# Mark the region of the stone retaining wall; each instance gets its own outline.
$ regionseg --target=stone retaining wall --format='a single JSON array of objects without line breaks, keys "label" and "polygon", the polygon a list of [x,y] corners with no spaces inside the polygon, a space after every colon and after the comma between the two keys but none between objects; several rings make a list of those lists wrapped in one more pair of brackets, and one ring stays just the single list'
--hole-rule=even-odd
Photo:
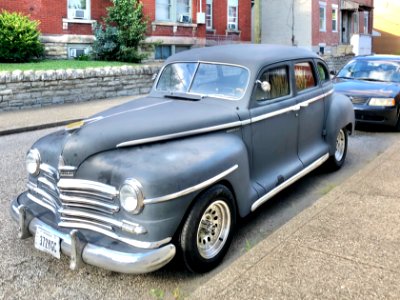
[{"label": "stone retaining wall", "polygon": [[21,109],[42,107],[57,104],[80,102],[115,97],[145,94],[150,91],[152,84],[152,76],[159,71],[161,65],[144,65],[137,67],[128,66],[61,70],[0,72],[0,111],[5,111]]},{"label": "stone retaining wall", "polygon": [[338,72],[344,65],[352,59],[354,58],[354,54],[351,55],[331,56],[328,55],[324,56],[323,57],[326,62],[327,62],[329,69],[330,70]]}]

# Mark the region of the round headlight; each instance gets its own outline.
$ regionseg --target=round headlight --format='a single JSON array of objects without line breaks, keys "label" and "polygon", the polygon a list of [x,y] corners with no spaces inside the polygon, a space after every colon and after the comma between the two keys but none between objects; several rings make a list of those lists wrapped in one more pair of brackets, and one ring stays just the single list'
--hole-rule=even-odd
[{"label": "round headlight", "polygon": [[41,160],[39,151],[36,149],[30,149],[26,156],[26,162],[25,160],[26,168],[28,173],[34,176],[36,176],[38,175],[40,170],[40,166]]},{"label": "round headlight", "polygon": [[142,186],[137,180],[133,179],[127,179],[121,186],[119,192],[119,196],[121,205],[124,210],[130,213],[138,214],[142,210],[143,206],[143,200]]}]

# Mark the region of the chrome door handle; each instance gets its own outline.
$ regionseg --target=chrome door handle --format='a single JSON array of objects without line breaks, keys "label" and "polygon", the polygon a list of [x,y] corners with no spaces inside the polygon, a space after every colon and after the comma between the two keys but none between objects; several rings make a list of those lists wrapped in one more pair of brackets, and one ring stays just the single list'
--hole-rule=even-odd
[{"label": "chrome door handle", "polygon": [[309,105],[309,103],[305,102],[306,103],[302,103],[301,102],[300,107],[308,107]]},{"label": "chrome door handle", "polygon": [[294,107],[293,105],[292,111],[299,111],[301,107],[300,105],[295,105]]}]

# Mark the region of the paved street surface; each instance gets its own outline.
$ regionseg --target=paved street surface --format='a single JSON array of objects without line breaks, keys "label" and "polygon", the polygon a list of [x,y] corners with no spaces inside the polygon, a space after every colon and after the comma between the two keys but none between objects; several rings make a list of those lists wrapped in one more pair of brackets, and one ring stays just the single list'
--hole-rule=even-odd
[{"label": "paved street surface", "polygon": [[[41,136],[57,129],[47,129],[0,137],[0,169],[4,171],[0,179],[0,258],[0,299],[186,299],[234,299],[305,298],[398,299],[400,295],[398,266],[400,218],[399,195],[397,191],[400,162],[400,141],[398,133],[358,131],[350,139],[350,147],[346,163],[343,169],[332,174],[319,169],[303,179],[276,197],[240,223],[231,248],[222,266],[206,275],[194,275],[187,272],[175,262],[164,269],[147,275],[130,275],[118,274],[87,266],[75,272],[69,270],[66,256],[59,261],[34,249],[32,239],[18,240],[16,236],[17,225],[10,219],[8,209],[10,199],[25,189],[26,175],[24,168],[24,156],[31,144]],[[90,107],[84,109],[79,107],[70,107],[84,116],[92,114]],[[59,107],[58,115],[71,113],[68,109]],[[46,117],[31,113],[30,121]],[[0,114],[0,130],[5,121],[4,114]],[[51,121],[52,115],[47,113],[47,119]]]}]

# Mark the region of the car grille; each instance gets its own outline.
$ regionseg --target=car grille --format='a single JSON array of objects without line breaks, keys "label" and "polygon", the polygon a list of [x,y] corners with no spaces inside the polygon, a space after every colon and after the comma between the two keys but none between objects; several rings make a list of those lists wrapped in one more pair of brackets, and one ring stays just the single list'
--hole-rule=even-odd
[{"label": "car grille", "polygon": [[355,96],[350,96],[350,98],[353,104],[363,104],[367,103],[367,102],[369,99],[369,97]]},{"label": "car grille", "polygon": [[121,227],[120,222],[116,220],[112,216],[119,211],[119,205],[115,202],[118,192],[114,187],[93,181],[74,179],[66,179],[60,178],[57,170],[46,164],[41,164],[39,175],[35,183],[33,177],[28,183],[28,198],[34,202],[48,209],[53,212],[60,227],[79,228],[91,230],[104,233],[104,231],[114,232],[114,227]]}]

